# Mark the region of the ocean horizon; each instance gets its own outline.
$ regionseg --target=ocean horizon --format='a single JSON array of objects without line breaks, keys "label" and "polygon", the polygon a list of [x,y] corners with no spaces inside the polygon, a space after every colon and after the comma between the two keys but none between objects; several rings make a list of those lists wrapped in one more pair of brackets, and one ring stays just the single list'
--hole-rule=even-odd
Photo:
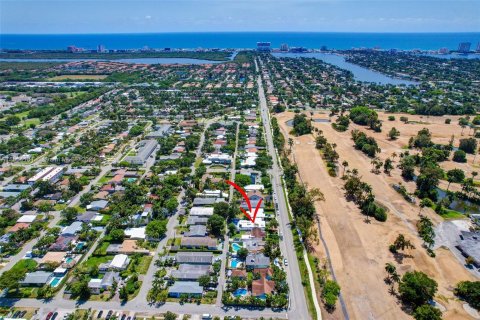
[{"label": "ocean horizon", "polygon": [[154,49],[170,48],[175,49],[219,48],[223,49],[228,48],[236,49],[249,48],[255,48],[258,41],[271,42],[272,48],[279,48],[281,44],[285,43],[292,47],[303,47],[313,49],[325,46],[329,49],[345,50],[355,48],[372,48],[408,50],[437,50],[441,48],[456,50],[460,42],[471,42],[471,50],[475,50],[480,42],[480,32],[448,33],[370,33],[338,32],[197,32],[181,32],[177,33],[126,33],[104,34],[0,34],[0,49],[39,50],[59,50],[71,45],[87,49],[96,49],[98,45],[103,45],[108,49],[140,49],[146,47]]}]

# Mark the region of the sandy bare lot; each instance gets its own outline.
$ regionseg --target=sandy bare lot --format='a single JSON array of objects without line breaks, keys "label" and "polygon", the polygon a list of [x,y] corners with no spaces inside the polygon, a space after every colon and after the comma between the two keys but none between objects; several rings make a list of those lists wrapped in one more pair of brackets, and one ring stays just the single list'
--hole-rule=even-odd
[{"label": "sandy bare lot", "polygon": [[[444,314],[446,319],[470,319],[459,302],[454,300],[452,288],[458,281],[475,279],[455,258],[448,250],[440,249],[436,251],[437,257],[433,258],[428,256],[417,233],[415,226],[419,211],[418,206],[407,203],[390,185],[401,181],[399,168],[394,170],[391,177],[384,174],[376,175],[371,172],[371,160],[361,152],[354,149],[350,134],[351,129],[357,128],[376,138],[382,150],[380,157],[382,161],[394,152],[400,154],[403,146],[408,144],[408,139],[425,126],[432,131],[435,142],[448,143],[452,134],[459,137],[461,129],[457,124],[457,117],[452,117],[452,124],[445,126],[443,117],[424,119],[414,116],[408,116],[410,120],[424,121],[429,124],[403,124],[396,114],[396,121],[386,121],[387,115],[379,115],[384,121],[381,133],[375,133],[362,127],[351,125],[348,131],[341,133],[334,130],[329,123],[313,123],[322,131],[329,142],[335,142],[341,161],[348,161],[350,169],[357,168],[363,179],[371,185],[377,200],[389,209],[388,220],[384,223],[373,221],[367,225],[364,217],[353,203],[347,202],[344,197],[342,188],[343,182],[339,177],[333,178],[328,175],[325,164],[314,144],[313,135],[294,137],[293,155],[298,166],[301,177],[309,186],[320,188],[325,195],[326,201],[317,203],[316,207],[321,220],[321,230],[331,254],[331,260],[344,296],[351,319],[412,319],[402,308],[396,298],[388,293],[389,288],[384,282],[385,273],[384,266],[386,262],[394,262],[401,275],[408,270],[421,270],[436,280],[440,286],[436,300],[448,309]],[[411,256],[397,262],[387,248],[400,232],[414,243],[416,249],[410,251]],[[276,116],[285,135],[292,129],[284,123],[293,117],[293,113],[284,113]],[[393,125],[401,131],[401,137],[396,141],[389,141],[385,135]],[[430,210],[424,210],[436,224],[443,219]],[[341,319],[341,311],[330,315],[325,312],[325,319]],[[316,254],[320,259],[325,257],[323,248],[319,244]],[[313,118],[327,118],[328,114],[318,114]],[[414,190],[414,185],[410,182],[409,189]]]}]

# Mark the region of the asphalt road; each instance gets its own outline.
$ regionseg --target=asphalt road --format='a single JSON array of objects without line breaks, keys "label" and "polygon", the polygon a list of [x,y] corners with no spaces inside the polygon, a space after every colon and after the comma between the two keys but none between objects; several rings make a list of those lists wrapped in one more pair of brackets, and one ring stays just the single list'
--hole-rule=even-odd
[{"label": "asphalt road", "polygon": [[311,319],[308,309],[297,258],[296,256],[292,232],[296,232],[296,230],[291,230],[289,221],[288,212],[281,180],[282,173],[278,163],[274,147],[268,109],[260,75],[257,80],[261,115],[266,135],[267,149],[272,158],[273,164],[271,172],[272,174],[272,185],[275,194],[279,212],[278,216],[280,229],[283,234],[283,241],[281,241],[280,246],[283,254],[289,263],[287,270],[287,279],[290,290],[290,306],[287,313],[293,318],[298,319]]}]

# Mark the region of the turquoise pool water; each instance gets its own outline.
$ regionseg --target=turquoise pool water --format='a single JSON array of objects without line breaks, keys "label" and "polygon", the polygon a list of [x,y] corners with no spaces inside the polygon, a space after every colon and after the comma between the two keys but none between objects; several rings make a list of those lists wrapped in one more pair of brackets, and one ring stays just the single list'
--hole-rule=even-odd
[{"label": "turquoise pool water", "polygon": [[130,182],[134,182],[138,179],[134,178],[127,178],[127,181]]},{"label": "turquoise pool water", "polygon": [[60,277],[54,277],[50,283],[51,288],[52,287],[55,287],[61,282],[62,278]]},{"label": "turquoise pool water", "polygon": [[232,243],[232,250],[235,252],[239,251],[238,250],[242,248],[242,246],[241,246],[237,243]]},{"label": "turquoise pool water", "polygon": [[234,268],[238,268],[236,267],[241,263],[240,261],[236,259],[232,259],[230,262],[230,267]]},{"label": "turquoise pool water", "polygon": [[248,292],[247,289],[241,288],[240,288],[235,291],[234,291],[233,295],[236,297],[241,297],[245,296]]},{"label": "turquoise pool water", "polygon": [[65,260],[65,263],[69,264],[75,260],[71,257],[67,257]]}]

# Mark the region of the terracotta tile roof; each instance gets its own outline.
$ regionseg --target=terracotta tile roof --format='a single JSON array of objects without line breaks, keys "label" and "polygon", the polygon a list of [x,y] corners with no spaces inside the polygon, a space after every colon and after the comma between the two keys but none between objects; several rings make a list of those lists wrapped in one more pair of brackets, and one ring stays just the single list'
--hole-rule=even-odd
[{"label": "terracotta tile roof", "polygon": [[262,279],[252,281],[252,295],[255,296],[260,296],[264,294],[271,294],[274,290],[275,285],[274,281],[268,280],[266,278],[262,278]]}]

